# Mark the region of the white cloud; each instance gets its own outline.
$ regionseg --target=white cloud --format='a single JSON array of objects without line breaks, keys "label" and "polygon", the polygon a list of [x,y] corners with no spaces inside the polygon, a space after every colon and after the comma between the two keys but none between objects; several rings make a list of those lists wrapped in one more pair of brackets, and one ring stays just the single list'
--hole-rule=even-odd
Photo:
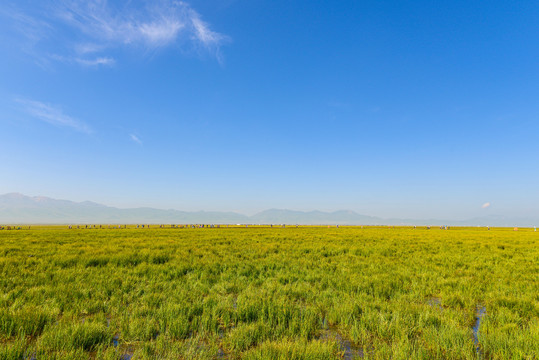
[{"label": "white cloud", "polygon": [[[12,10],[3,12],[9,14],[19,32],[35,43],[47,39],[54,50],[48,52],[57,54],[52,59],[66,59],[84,65],[106,65],[102,62],[96,62],[97,59],[112,59],[110,51],[126,46],[151,50],[170,46],[187,44],[198,47],[220,59],[220,47],[228,40],[227,36],[211,30],[210,25],[202,20],[200,14],[183,1],[171,0],[144,0],[135,2],[129,1],[120,6],[112,4],[105,0],[57,0],[45,6],[36,6],[31,15]],[[92,54],[93,58],[85,57]],[[0,10],[4,9],[0,4]]]},{"label": "white cloud", "polygon": [[209,29],[209,25],[203,21],[201,19],[198,13],[193,10],[189,10],[189,18],[193,27],[195,37],[203,44],[207,47],[218,46],[222,41],[226,40],[226,37]]},{"label": "white cloud", "polygon": [[80,64],[86,66],[94,66],[107,65],[109,66],[114,64],[115,60],[111,58],[107,57],[98,57],[100,58],[90,59],[76,58],[75,61]]},{"label": "white cloud", "polygon": [[67,127],[80,132],[91,134],[93,131],[88,125],[81,121],[65,114],[63,112],[59,107],[37,101],[25,99],[17,99],[16,101],[23,106],[26,112],[35,118],[50,124],[61,127]]},{"label": "white cloud", "polygon": [[138,144],[142,144],[142,142],[139,138],[139,137],[134,134],[129,134],[130,137],[132,141],[133,141]]},{"label": "white cloud", "polygon": [[30,14],[26,14],[10,4],[6,4],[3,6],[0,5],[0,16],[5,18],[1,20],[11,22],[13,29],[23,34],[30,43],[36,43],[44,38],[48,37],[52,27],[48,22],[42,19],[38,19]]},{"label": "white cloud", "polygon": [[67,57],[54,54],[55,55],[50,55],[50,59],[61,62],[70,63],[76,63],[80,65],[90,67],[107,66],[111,66],[115,64],[115,59],[108,57],[85,58],[83,57]]},{"label": "white cloud", "polygon": [[174,41],[178,35],[181,29],[185,28],[185,25],[176,20],[170,19],[163,19],[163,21],[150,23],[141,24],[138,29],[142,37],[148,43],[154,46],[163,46],[169,43]]},{"label": "white cloud", "polygon": [[490,202],[487,202],[485,203],[481,206],[483,209],[489,208],[491,205],[491,203]]},{"label": "white cloud", "polygon": [[57,15],[64,22],[76,28],[87,37],[92,46],[83,48],[93,50],[99,47],[109,48],[122,45],[141,46],[152,49],[168,46],[180,41],[189,40],[201,44],[209,51],[217,55],[220,47],[227,37],[211,30],[208,24],[201,20],[200,15],[185,2],[168,0],[156,1],[146,1],[143,11],[126,6],[121,9],[114,9],[107,1],[65,0],[57,10]]},{"label": "white cloud", "polygon": [[5,43],[0,45],[6,46],[2,50],[11,52],[15,48],[17,48],[28,56],[39,66],[46,69],[50,60],[40,47],[43,42],[50,42],[50,37],[53,32],[53,28],[46,20],[29,13],[22,12],[17,6],[6,1],[7,2],[0,2],[0,19],[5,37]]},{"label": "white cloud", "polygon": [[75,47],[75,51],[78,53],[83,55],[90,54],[103,51],[104,47],[100,45],[92,43],[84,43],[82,44],[77,44]]}]

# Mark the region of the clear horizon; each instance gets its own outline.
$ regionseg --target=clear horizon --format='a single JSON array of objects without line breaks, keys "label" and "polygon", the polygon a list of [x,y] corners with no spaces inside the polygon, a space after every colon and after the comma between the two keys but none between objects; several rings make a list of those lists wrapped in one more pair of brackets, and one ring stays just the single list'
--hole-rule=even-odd
[{"label": "clear horizon", "polygon": [[41,2],[7,0],[0,5],[0,161],[2,168],[0,195],[11,192],[76,201],[89,201],[121,208],[144,206],[189,211],[231,211],[249,215],[267,209],[336,211],[345,210],[382,218],[465,219],[490,215],[539,218],[539,169],[537,165],[539,124],[538,77],[539,3],[495,1],[483,4],[465,2],[433,3],[428,1],[369,3],[346,1],[336,3],[304,1],[171,1],[91,2],[76,0]]}]

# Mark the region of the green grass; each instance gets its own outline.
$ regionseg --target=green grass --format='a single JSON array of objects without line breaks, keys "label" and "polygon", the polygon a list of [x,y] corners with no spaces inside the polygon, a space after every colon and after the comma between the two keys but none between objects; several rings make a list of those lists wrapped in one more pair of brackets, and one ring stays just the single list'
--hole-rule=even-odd
[{"label": "green grass", "polygon": [[[180,228],[74,229],[32,226],[31,230],[0,230],[0,359],[118,359],[126,353],[136,359],[337,359],[363,356],[367,359],[539,359],[539,234],[529,230],[466,228],[439,229],[332,227],[271,228],[267,227],[195,229]],[[473,331],[478,307],[485,308],[475,343]]]}]

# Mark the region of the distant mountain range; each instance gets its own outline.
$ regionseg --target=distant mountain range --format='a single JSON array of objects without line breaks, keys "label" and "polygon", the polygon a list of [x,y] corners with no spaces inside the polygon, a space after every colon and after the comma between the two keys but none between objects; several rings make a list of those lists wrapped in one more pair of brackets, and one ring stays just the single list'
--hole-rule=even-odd
[{"label": "distant mountain range", "polygon": [[294,224],[317,225],[412,225],[497,226],[533,226],[539,223],[539,219],[533,218],[509,218],[498,216],[492,216],[461,221],[430,219],[423,220],[415,219],[386,219],[358,214],[354,211],[344,210],[332,212],[311,211],[309,212],[273,209],[263,211],[252,216],[231,212],[188,212],[176,210],[164,210],[145,207],[141,208],[121,209],[87,201],[83,202],[75,202],[64,200],[59,200],[41,196],[31,197],[16,193],[0,195],[0,224],[74,224],[78,223],[125,224],[145,223],[160,224],[186,224],[190,223],[217,224]]}]

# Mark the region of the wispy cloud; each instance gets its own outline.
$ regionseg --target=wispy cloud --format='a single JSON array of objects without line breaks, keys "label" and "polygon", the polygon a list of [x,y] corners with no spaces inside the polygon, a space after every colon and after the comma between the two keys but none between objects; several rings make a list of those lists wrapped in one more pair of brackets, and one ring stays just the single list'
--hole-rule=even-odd
[{"label": "wispy cloud", "polygon": [[10,20],[11,25],[15,31],[22,33],[28,40],[34,43],[39,41],[48,36],[52,26],[46,21],[20,10],[20,9],[13,4],[7,3],[0,5],[0,15],[2,18]]},{"label": "wispy cloud", "polygon": [[129,134],[131,140],[136,143],[138,144],[142,144],[142,142],[139,138],[139,137],[134,134]]},{"label": "wispy cloud", "polygon": [[54,54],[55,55],[50,55],[50,59],[61,62],[68,63],[75,63],[87,67],[111,66],[115,64],[116,60],[110,57],[101,57],[89,58],[79,57],[71,56],[73,57],[66,56],[62,56]]},{"label": "wispy cloud", "polygon": [[200,15],[195,11],[191,9],[187,9],[188,11],[188,18],[194,34],[194,37],[205,46],[209,48],[219,47],[222,42],[228,40],[228,37],[225,36],[216,32],[212,31],[207,23],[201,20]]},{"label": "wispy cloud", "polygon": [[16,102],[20,104],[27,113],[37,119],[55,126],[71,128],[76,131],[89,134],[93,133],[92,129],[85,123],[64,113],[58,106],[54,106],[46,103],[27,99],[16,99]]},{"label": "wispy cloud", "polygon": [[101,52],[106,49],[101,45],[93,43],[79,43],[81,44],[76,44],[74,48],[77,53],[81,55],[91,54]]},{"label": "wispy cloud", "polygon": [[39,17],[32,13],[22,11],[15,3],[10,3],[8,1],[0,3],[0,21],[2,25],[2,31],[7,33],[5,38],[6,42],[4,46],[8,47],[10,51],[17,48],[31,58],[37,64],[42,67],[46,68],[49,62],[48,56],[43,51],[40,46],[43,42],[49,42],[53,28],[49,22]]},{"label": "wispy cloud", "polygon": [[114,60],[111,51],[124,47],[134,47],[146,51],[172,46],[190,46],[201,49],[221,60],[220,48],[230,38],[213,30],[190,5],[183,1],[165,0],[134,2],[128,1],[124,6],[115,6],[104,0],[57,0],[45,6],[36,6],[30,14],[16,9],[15,5],[11,7],[0,5],[0,10],[4,15],[8,14],[13,23],[13,27],[34,44],[45,39],[50,41],[49,53],[56,53],[55,59],[67,59],[85,66],[110,65]]},{"label": "wispy cloud", "polygon": [[491,205],[491,203],[490,202],[487,202],[485,203],[481,206],[483,209],[489,208]]},{"label": "wispy cloud", "polygon": [[178,34],[185,26],[184,24],[174,19],[161,19],[160,21],[140,24],[137,29],[145,43],[154,47],[165,46],[172,42],[177,38]]},{"label": "wispy cloud", "polygon": [[74,60],[78,63],[85,66],[98,66],[102,65],[107,66],[113,65],[116,61],[112,58],[106,57],[97,57],[99,58],[91,59],[75,58]]}]

